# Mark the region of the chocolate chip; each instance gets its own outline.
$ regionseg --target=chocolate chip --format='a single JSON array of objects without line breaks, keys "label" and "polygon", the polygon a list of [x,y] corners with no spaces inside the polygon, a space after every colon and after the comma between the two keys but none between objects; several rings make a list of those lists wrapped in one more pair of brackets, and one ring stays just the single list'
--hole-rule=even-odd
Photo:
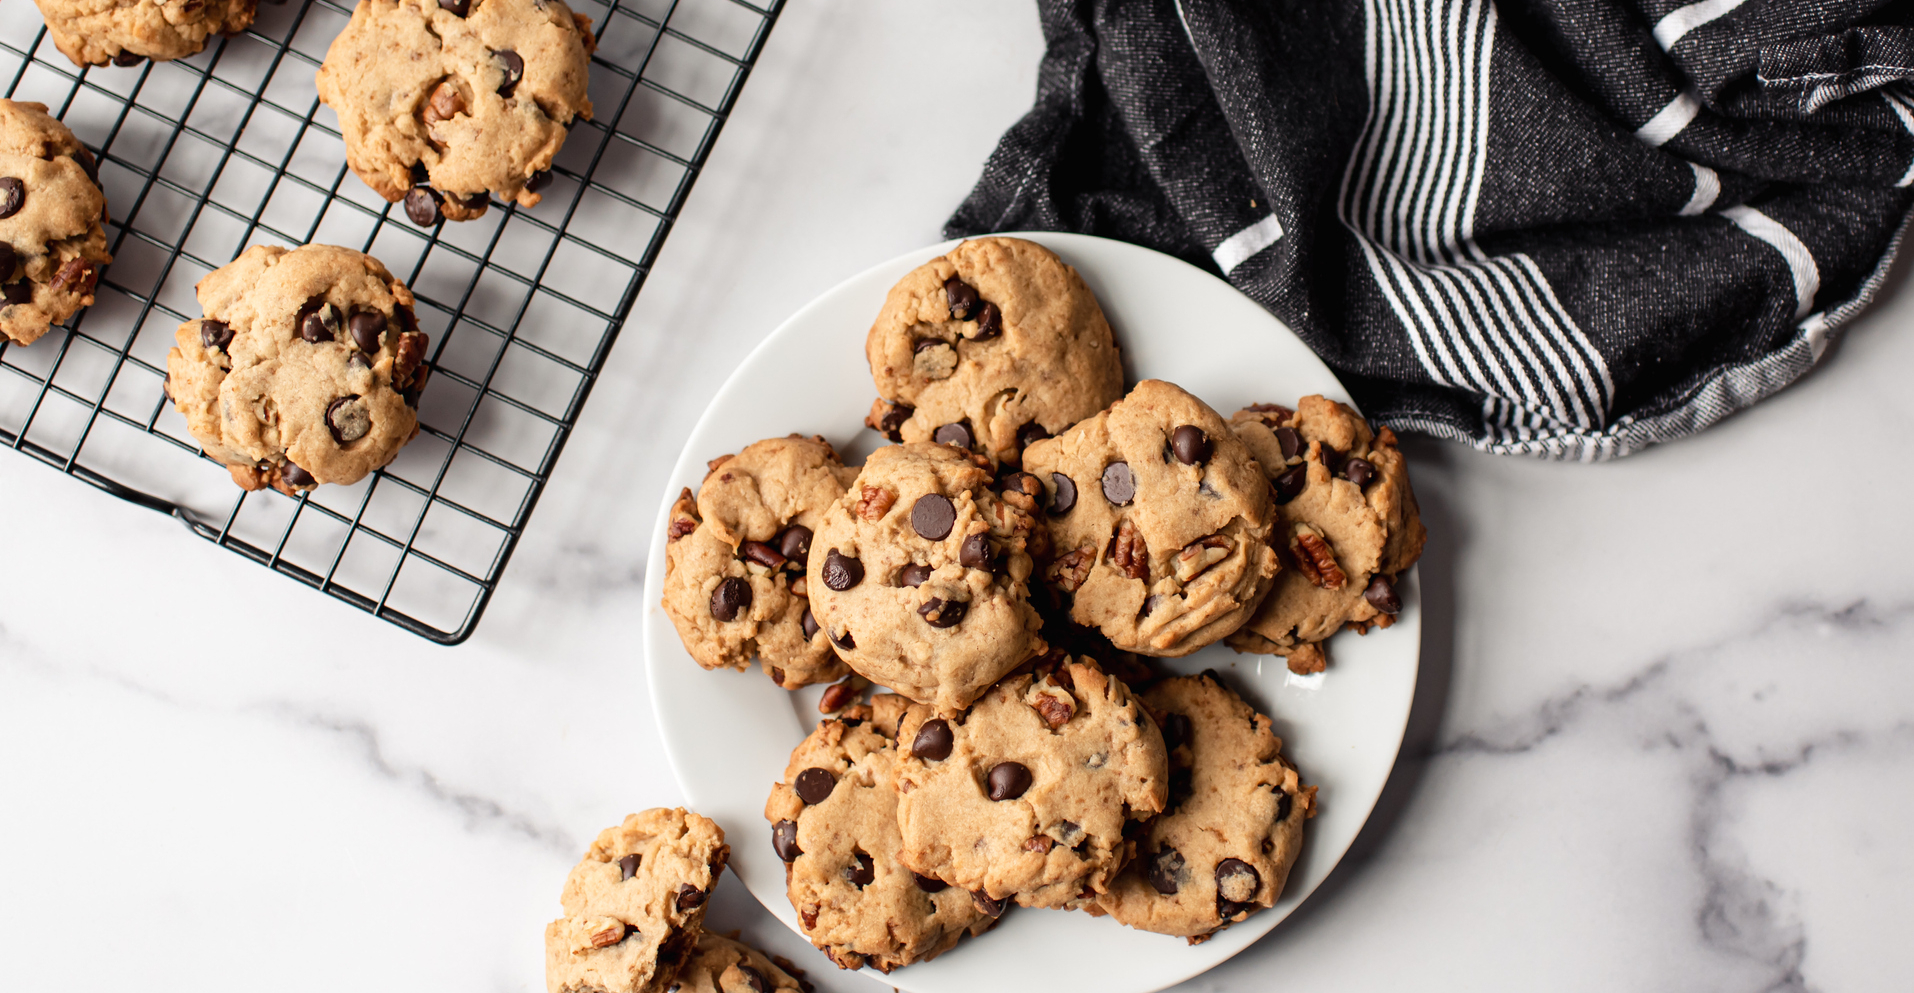
[{"label": "chocolate chip", "polygon": [[1307,484],[1307,463],[1302,463],[1289,468],[1273,480],[1275,492],[1275,502],[1280,505],[1288,503],[1303,491]]},{"label": "chocolate chip", "polygon": [[818,767],[811,767],[800,772],[794,781],[794,790],[802,801],[807,805],[814,805],[822,802],[830,796],[834,789],[836,780],[834,776],[829,770]]},{"label": "chocolate chip", "polygon": [[842,636],[832,638],[833,643],[838,647],[845,650],[853,650],[856,646],[851,632],[847,629]]},{"label": "chocolate chip", "polygon": [[508,98],[512,96],[516,86],[524,76],[524,59],[515,52],[510,50],[502,50],[494,53],[503,64],[504,77],[497,91],[500,96]]},{"label": "chocolate chip", "polygon": [[552,181],[553,173],[549,168],[535,173],[526,181],[525,190],[532,192],[539,192],[548,187]]},{"label": "chocolate chip", "polygon": [[1359,488],[1364,488],[1376,478],[1378,473],[1373,464],[1361,458],[1350,458],[1342,466],[1340,474]]},{"label": "chocolate chip", "polygon": [[976,290],[954,274],[946,280],[944,284],[950,316],[956,320],[968,320],[979,301],[979,296]]},{"label": "chocolate chip", "polygon": [[911,754],[918,759],[933,761],[940,761],[948,758],[952,751],[954,743],[953,733],[947,721],[941,718],[934,718],[925,722],[920,728],[911,745]]},{"label": "chocolate chip", "polygon": [[1184,866],[1184,858],[1174,848],[1163,848],[1150,858],[1148,876],[1151,885],[1162,895],[1175,895],[1179,888],[1178,878]]},{"label": "chocolate chip", "polygon": [[357,440],[369,433],[371,422],[370,410],[357,394],[333,399],[327,408],[324,417],[328,428],[337,443],[343,445]]},{"label": "chocolate chip", "polygon": [[948,888],[949,884],[942,880],[913,872],[916,885],[920,891],[930,894],[935,894]]},{"label": "chocolate chip", "polygon": [[960,563],[968,568],[984,569],[988,567],[992,558],[991,548],[988,535],[980,532],[966,537],[960,547]]},{"label": "chocolate chip", "polygon": [[1260,876],[1253,867],[1239,859],[1226,858],[1217,865],[1215,872],[1219,916],[1228,918],[1249,909],[1260,887]]},{"label": "chocolate chip", "polygon": [[435,190],[425,185],[417,185],[408,190],[404,198],[404,209],[409,219],[416,225],[429,228],[439,222],[441,214],[440,205],[443,197]]},{"label": "chocolate chip", "polygon": [[18,254],[10,243],[0,242],[0,281],[11,277],[18,265]]},{"label": "chocolate chip", "polygon": [[1000,309],[993,303],[984,303],[979,312],[977,320],[978,326],[976,334],[972,336],[973,340],[985,340],[997,337],[1002,333],[1002,321]]},{"label": "chocolate chip", "polygon": [[26,190],[21,179],[10,177],[0,178],[0,220],[18,214],[24,204]]},{"label": "chocolate chip", "polygon": [[773,846],[776,853],[782,860],[788,863],[793,861],[803,853],[797,843],[797,824],[789,819],[776,822],[773,827]]},{"label": "chocolate chip", "polygon": [[801,619],[801,625],[805,639],[808,643],[820,629],[820,628],[811,610],[807,605]]},{"label": "chocolate chip", "polygon": [[1019,427],[1016,436],[1019,447],[1027,447],[1034,442],[1051,436],[1049,431],[1040,424],[1033,420]]},{"label": "chocolate chip", "polygon": [[1343,456],[1337,449],[1325,442],[1319,442],[1319,457],[1322,464],[1333,474],[1338,470]]},{"label": "chocolate chip", "polygon": [[924,338],[916,341],[913,347],[913,354],[920,354],[936,347],[949,347],[949,343],[937,338]]},{"label": "chocolate chip", "polygon": [[468,16],[471,5],[471,0],[439,0],[439,7],[461,18]]},{"label": "chocolate chip", "polygon": [[951,500],[939,494],[932,493],[921,496],[912,506],[911,519],[913,530],[922,538],[933,541],[942,540],[949,535],[955,522],[956,510]]},{"label": "chocolate chip", "polygon": [[1052,481],[1054,489],[1048,512],[1053,516],[1061,516],[1069,513],[1074,507],[1077,500],[1077,487],[1071,478],[1060,472],[1052,472]]},{"label": "chocolate chip", "polygon": [[1103,471],[1101,482],[1102,491],[1107,501],[1116,506],[1126,506],[1134,500],[1136,489],[1134,475],[1127,462],[1112,462]]},{"label": "chocolate chip", "polygon": [[32,298],[32,284],[25,279],[5,285],[0,291],[3,295],[7,305],[16,305],[28,303]]},{"label": "chocolate chip", "polygon": [[1191,740],[1193,726],[1189,717],[1181,713],[1171,712],[1166,715],[1161,726],[1167,750],[1173,750]]},{"label": "chocolate chip", "polygon": [[737,967],[742,977],[755,993],[772,993],[772,987],[764,975],[757,969],[749,965],[740,963]]},{"label": "chocolate chip", "polygon": [[122,49],[112,57],[112,64],[119,67],[131,67],[136,66],[145,61],[145,56]]},{"label": "chocolate chip", "polygon": [[933,570],[927,565],[912,563],[905,566],[900,570],[898,578],[899,586],[913,588],[919,586],[931,576]]},{"label": "chocolate chip", "polygon": [[1154,613],[1157,608],[1162,605],[1165,599],[1165,595],[1155,594],[1146,597],[1141,613],[1140,617],[1147,617]]},{"label": "chocolate chip", "polygon": [[717,587],[710,597],[710,611],[713,617],[722,622],[729,622],[737,618],[742,611],[748,610],[752,601],[752,592],[749,582],[739,577],[727,577]]},{"label": "chocolate chip", "polygon": [[892,404],[874,427],[893,442],[902,442],[900,427],[916,413],[914,407],[904,404]]},{"label": "chocolate chip", "polygon": [[1186,465],[1196,465],[1207,461],[1212,451],[1211,441],[1203,430],[1193,425],[1181,425],[1172,432],[1171,446],[1177,460]]},{"label": "chocolate chip", "polygon": [[681,885],[676,901],[677,909],[682,912],[695,909],[706,902],[707,894],[702,890],[689,883]]},{"label": "chocolate chip", "polygon": [[1287,820],[1292,808],[1292,799],[1289,793],[1277,789],[1277,805],[1275,821],[1282,822]]},{"label": "chocolate chip", "polygon": [[972,447],[974,439],[968,423],[960,421],[955,423],[946,424],[938,428],[933,435],[933,440],[939,443],[950,445],[963,449],[968,450]]},{"label": "chocolate chip", "polygon": [[413,185],[429,185],[429,172],[422,162],[413,162],[409,168],[410,178]]},{"label": "chocolate chip", "polygon": [[281,470],[281,479],[290,487],[302,487],[317,486],[317,479],[308,472],[290,461],[284,464]]},{"label": "chocolate chip", "polygon": [[347,324],[352,338],[362,352],[369,353],[377,352],[381,349],[382,336],[388,325],[388,320],[384,315],[374,311],[359,311],[352,314]]},{"label": "chocolate chip", "polygon": [[486,208],[489,204],[489,195],[482,191],[476,193],[459,196],[461,203],[470,210],[477,211]]},{"label": "chocolate chip", "polygon": [[628,854],[617,860],[621,870],[621,881],[631,879],[635,874],[640,864],[641,856],[637,854]]},{"label": "chocolate chip", "polygon": [[1018,799],[1029,789],[1033,781],[1032,775],[1028,768],[1020,763],[1008,761],[999,763],[992,767],[987,776],[989,798],[994,801],[1004,801]]},{"label": "chocolate chip", "polygon": [[1297,457],[1301,454],[1305,447],[1303,440],[1295,429],[1288,427],[1279,427],[1274,433],[1280,447],[1281,453],[1285,459]]},{"label": "chocolate chip", "polygon": [[1007,908],[1009,898],[1001,899],[993,899],[980,891],[972,891],[973,903],[979,912],[992,919],[1000,918]]},{"label": "chocolate chip", "polygon": [[829,589],[840,592],[854,588],[864,577],[864,567],[860,560],[842,554],[833,548],[828,553],[821,572],[822,579]]},{"label": "chocolate chip", "polygon": [[744,558],[773,570],[781,568],[787,560],[779,551],[767,543],[756,541],[746,541],[741,550]]},{"label": "chocolate chip", "polygon": [[961,621],[967,612],[968,603],[964,601],[949,601],[934,597],[918,608],[918,613],[934,628],[946,628],[954,626]]},{"label": "chocolate chip", "polygon": [[1377,574],[1364,592],[1364,599],[1378,611],[1387,614],[1398,614],[1402,607],[1402,602],[1388,577]]},{"label": "chocolate chip", "polygon": [[201,320],[200,335],[203,348],[226,350],[233,339],[234,333],[227,323],[210,319]]},{"label": "chocolate chip", "polygon": [[780,533],[776,539],[779,552],[787,559],[801,566],[808,566],[808,554],[813,536],[812,530],[802,525],[792,525]]},{"label": "chocolate chip", "polygon": [[341,329],[341,322],[338,308],[329,303],[321,303],[316,307],[311,307],[305,312],[299,324],[299,331],[301,338],[310,343],[320,343],[333,341]]},{"label": "chocolate chip", "polygon": [[867,886],[874,881],[874,861],[869,854],[860,851],[855,853],[855,860],[852,865],[845,867],[844,876],[847,881],[860,888]]}]

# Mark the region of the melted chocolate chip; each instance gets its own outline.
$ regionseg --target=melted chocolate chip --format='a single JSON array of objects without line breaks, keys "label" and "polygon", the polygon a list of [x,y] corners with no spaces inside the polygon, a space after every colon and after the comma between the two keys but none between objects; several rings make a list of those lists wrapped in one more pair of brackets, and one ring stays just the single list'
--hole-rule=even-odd
[{"label": "melted chocolate chip", "polygon": [[1033,420],[1022,425],[1017,431],[1016,436],[1019,447],[1027,447],[1034,442],[1051,436],[1049,431],[1040,424]]},{"label": "melted chocolate chip", "polygon": [[201,320],[200,335],[203,348],[226,350],[233,339],[234,333],[227,323],[210,319]]},{"label": "melted chocolate chip", "polygon": [[1364,599],[1378,611],[1387,614],[1398,614],[1402,607],[1402,602],[1390,579],[1386,576],[1376,575],[1364,592]]},{"label": "melted chocolate chip", "polygon": [[1291,795],[1278,789],[1277,794],[1277,805],[1275,821],[1282,822],[1287,820],[1291,812],[1293,804]]},{"label": "melted chocolate chip", "polygon": [[301,338],[310,343],[332,342],[343,328],[338,308],[330,303],[321,303],[314,307],[310,303],[299,323],[299,331]]},{"label": "melted chocolate chip", "polygon": [[838,647],[845,650],[853,650],[856,646],[851,632],[848,629],[840,636],[832,638],[833,643]]},{"label": "melted chocolate chip", "polygon": [[404,198],[404,209],[409,219],[416,225],[429,228],[439,222],[441,214],[440,205],[443,197],[435,190],[425,185],[416,185],[407,191]]},{"label": "melted chocolate chip", "polygon": [[999,308],[993,303],[986,303],[982,305],[977,317],[978,329],[972,340],[987,340],[999,336],[1002,332],[1002,317]]},{"label": "melted chocolate chip", "polygon": [[1152,614],[1162,605],[1166,598],[1163,594],[1153,594],[1146,597],[1140,616],[1146,618]]},{"label": "melted chocolate chip", "polygon": [[792,862],[803,853],[797,843],[797,826],[795,822],[787,819],[774,823],[772,841],[775,853],[785,862]]},{"label": "melted chocolate chip", "polygon": [[1110,464],[1103,471],[1101,482],[1102,492],[1108,502],[1116,506],[1126,506],[1134,500],[1136,489],[1133,472],[1127,463],[1118,461]]},{"label": "melted chocolate chip", "polygon": [[785,558],[802,566],[808,566],[808,555],[813,535],[811,528],[800,525],[793,525],[778,534],[776,541],[778,550]]},{"label": "melted chocolate chip", "polygon": [[281,469],[281,478],[288,486],[297,487],[317,486],[317,480],[310,473],[288,460]]},{"label": "melted chocolate chip", "polygon": [[380,351],[383,334],[388,326],[388,320],[384,315],[374,311],[359,311],[352,314],[347,323],[352,338],[361,352],[374,353]]},{"label": "melted chocolate chip", "polygon": [[1022,796],[1032,786],[1033,778],[1029,769],[1020,763],[1007,761],[999,763],[992,767],[987,775],[988,793],[991,800],[996,801],[1014,800]]},{"label": "melted chocolate chip", "polygon": [[1180,425],[1171,434],[1171,448],[1177,460],[1186,465],[1195,465],[1208,461],[1212,450],[1212,444],[1208,436],[1202,429],[1192,425]]},{"label": "melted chocolate chip", "polygon": [[1289,468],[1274,479],[1275,501],[1278,505],[1285,504],[1292,500],[1304,490],[1307,484],[1307,463],[1301,463]]},{"label": "melted chocolate chip", "polygon": [[980,532],[966,537],[960,547],[959,563],[968,568],[984,569],[988,567],[992,558],[991,548],[988,535]]},{"label": "melted chocolate chip", "polygon": [[737,967],[740,974],[753,991],[753,993],[772,993],[772,987],[761,971],[747,964],[740,963]]},{"label": "melted chocolate chip", "polygon": [[948,888],[949,884],[945,881],[913,872],[914,879],[918,889],[926,893],[933,894],[940,892]]},{"label": "melted chocolate chip", "polygon": [[677,909],[682,912],[695,909],[705,903],[708,895],[702,890],[689,883],[681,885],[676,901]]},{"label": "melted chocolate chip", "polygon": [[112,64],[118,67],[135,67],[145,61],[145,56],[122,49],[112,57]]},{"label": "melted chocolate chip", "polygon": [[32,284],[24,279],[17,282],[7,284],[0,290],[7,305],[16,305],[28,303],[32,298]]},{"label": "melted chocolate chip", "polygon": [[1280,447],[1281,453],[1285,459],[1298,457],[1306,447],[1297,430],[1289,427],[1281,427],[1276,429],[1274,433]]},{"label": "melted chocolate chip", "polygon": [[1254,868],[1241,860],[1227,857],[1216,866],[1215,874],[1219,917],[1229,918],[1250,909],[1253,900],[1260,886],[1260,876]]},{"label": "melted chocolate chip", "polygon": [[855,860],[852,865],[845,867],[844,874],[847,881],[860,888],[867,886],[874,881],[874,861],[869,854],[860,851],[855,853]]},{"label": "melted chocolate chip", "polygon": [[913,530],[922,538],[933,541],[944,540],[951,532],[956,518],[956,510],[951,500],[939,494],[932,493],[919,497],[912,506],[911,519]]},{"label": "melted chocolate chip", "polygon": [[807,642],[814,637],[820,628],[811,610],[807,605],[801,619],[801,625],[804,636]]},{"label": "melted chocolate chip", "polygon": [[1060,472],[1053,472],[1051,476],[1054,489],[1049,508],[1050,516],[1061,516],[1069,513],[1075,506],[1077,499],[1077,487],[1071,478]]},{"label": "melted chocolate chip", "polygon": [[1320,462],[1333,474],[1337,472],[1340,466],[1343,456],[1337,449],[1325,442],[1318,442]]},{"label": "melted chocolate chip", "polygon": [[1354,484],[1359,488],[1364,488],[1377,478],[1378,473],[1373,464],[1362,458],[1350,458],[1341,466],[1340,475]]},{"label": "melted chocolate chip", "polygon": [[973,445],[974,439],[968,423],[960,421],[939,427],[934,433],[933,440],[939,443],[951,445],[968,451]]},{"label": "melted chocolate chip", "polygon": [[893,443],[902,442],[901,426],[913,416],[915,411],[914,407],[904,404],[893,404],[876,425],[876,429],[882,433]]},{"label": "melted chocolate chip", "polygon": [[710,613],[716,619],[722,622],[729,622],[735,620],[741,612],[748,610],[752,601],[752,592],[749,582],[739,577],[728,577],[719,584],[710,597]]},{"label": "melted chocolate chip", "polygon": [[834,789],[836,781],[834,776],[829,770],[819,767],[806,768],[799,773],[793,784],[795,792],[806,805],[814,805],[823,801],[829,797]]},{"label": "melted chocolate chip", "polygon": [[0,219],[11,217],[19,212],[23,207],[26,194],[24,183],[18,178],[6,177],[0,179]]},{"label": "melted chocolate chip", "polygon": [[821,571],[821,577],[827,587],[834,591],[843,592],[856,586],[864,577],[864,566],[857,558],[846,556],[833,549],[828,552]]},{"label": "melted chocolate chip", "polygon": [[336,443],[343,445],[365,436],[370,431],[370,411],[357,394],[336,398],[328,404],[324,417],[325,422]]},{"label": "melted chocolate chip", "polygon": [[968,605],[965,601],[949,601],[934,597],[918,608],[918,613],[934,628],[949,628],[960,622],[966,614]]},{"label": "melted chocolate chip", "polygon": [[1149,861],[1148,877],[1151,884],[1161,895],[1175,895],[1179,888],[1178,878],[1184,866],[1184,859],[1174,848],[1162,848]]},{"label": "melted chocolate chip", "polygon": [[621,870],[621,881],[631,879],[635,874],[640,864],[641,856],[637,854],[628,854],[617,860]]},{"label": "melted chocolate chip", "polygon": [[972,891],[973,903],[979,912],[992,919],[1000,918],[1007,908],[1008,904],[1008,898],[994,900],[981,891]]},{"label": "melted chocolate chip", "polygon": [[946,280],[944,284],[949,312],[952,319],[959,320],[968,320],[980,300],[977,291],[954,274]]},{"label": "melted chocolate chip", "polygon": [[467,17],[470,11],[471,0],[439,0],[439,7],[461,18]]},{"label": "melted chocolate chip", "polygon": [[516,86],[523,78],[525,65],[522,57],[512,50],[501,50],[493,53],[502,63],[503,79],[497,91],[500,96],[509,98],[513,95]]},{"label": "melted chocolate chip", "polygon": [[[354,352],[348,358],[348,364],[351,368],[363,370],[369,370],[371,366],[371,360],[367,355],[361,352]],[[417,404],[414,400],[413,405]]]},{"label": "melted chocolate chip", "polygon": [[925,722],[920,728],[911,745],[911,754],[918,759],[933,761],[942,761],[950,756],[954,743],[953,733],[947,721],[941,718],[934,718]]},{"label": "melted chocolate chip", "polygon": [[898,577],[898,586],[903,587],[914,588],[920,585],[929,578],[933,570],[927,565],[912,563],[901,568]]}]

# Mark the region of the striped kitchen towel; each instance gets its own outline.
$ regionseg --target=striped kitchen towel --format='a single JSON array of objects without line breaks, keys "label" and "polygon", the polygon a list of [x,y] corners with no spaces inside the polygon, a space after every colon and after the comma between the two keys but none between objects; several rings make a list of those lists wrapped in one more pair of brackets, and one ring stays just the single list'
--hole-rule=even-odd
[{"label": "striped kitchen towel", "polygon": [[1080,231],[1146,244],[1217,271],[1293,328],[1332,366],[1373,420],[1498,451],[1587,461],[1615,457],[1694,432],[1786,386],[1819,360],[1832,332],[1865,306],[1888,269],[1914,193],[1914,2],[1802,0],[1039,0],[1046,44],[1035,107],[1002,137],[975,190],[947,224],[951,237],[1018,228]]}]

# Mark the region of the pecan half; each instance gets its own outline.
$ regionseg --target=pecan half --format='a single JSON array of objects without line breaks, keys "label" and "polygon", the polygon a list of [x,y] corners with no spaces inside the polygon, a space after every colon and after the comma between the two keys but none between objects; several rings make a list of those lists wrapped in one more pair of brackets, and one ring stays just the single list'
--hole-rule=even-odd
[{"label": "pecan half", "polygon": [[1306,524],[1298,524],[1289,547],[1300,572],[1316,586],[1326,589],[1339,589],[1346,583],[1346,577],[1339,567],[1331,550],[1319,531]]},{"label": "pecan half", "polygon": [[430,337],[424,332],[406,332],[399,335],[397,345],[397,353],[393,367],[393,384],[402,389],[412,384],[413,376],[423,361]]},{"label": "pecan half", "polygon": [[896,497],[894,493],[884,488],[865,485],[861,489],[861,498],[856,506],[857,516],[866,521],[876,521],[882,518],[895,503]]},{"label": "pecan half", "polygon": [[1086,547],[1068,553],[1060,557],[1049,566],[1046,576],[1047,580],[1066,591],[1074,593],[1080,587],[1087,577],[1095,559],[1095,552],[1092,548]]},{"label": "pecan half", "polygon": [[590,939],[593,948],[602,948],[617,944],[624,939],[627,926],[621,922],[615,922],[610,926],[591,934]]},{"label": "pecan half", "polygon": [[1129,578],[1148,582],[1149,571],[1148,552],[1144,539],[1133,523],[1126,519],[1119,522],[1109,545],[1108,553],[1111,564]]},{"label": "pecan half", "polygon": [[1174,565],[1176,578],[1181,582],[1188,583],[1209,568],[1229,555],[1232,545],[1231,539],[1219,534],[1207,536],[1187,546],[1180,552]]}]

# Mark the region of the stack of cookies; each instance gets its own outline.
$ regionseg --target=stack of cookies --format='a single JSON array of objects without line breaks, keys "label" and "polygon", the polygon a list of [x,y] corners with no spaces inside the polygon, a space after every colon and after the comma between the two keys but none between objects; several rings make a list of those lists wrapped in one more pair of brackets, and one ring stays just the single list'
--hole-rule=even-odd
[{"label": "stack of cookies", "polygon": [[1010,905],[1086,912],[1194,942],[1277,902],[1317,803],[1262,714],[1213,672],[1177,676],[1156,664],[1223,641],[1239,651],[1283,655],[1299,674],[1325,669],[1324,641],[1341,629],[1390,625],[1403,605],[1394,583],[1419,555],[1425,536],[1395,437],[1324,397],[1252,405],[1227,417],[1173,383],[1144,379],[1125,392],[1119,349],[1097,301],[1074,269],[1034,242],[996,237],[971,240],[910,273],[892,289],[866,340],[877,398],[865,423],[894,442],[849,468],[823,438],[774,438],[714,460],[697,494],[686,488],[669,513],[663,605],[693,658],[706,668],[744,668],[754,659],[784,688],[835,679],[819,706],[827,716],[796,748],[764,811],[804,934],[841,967],[887,970],[931,958],[991,927]]}]

